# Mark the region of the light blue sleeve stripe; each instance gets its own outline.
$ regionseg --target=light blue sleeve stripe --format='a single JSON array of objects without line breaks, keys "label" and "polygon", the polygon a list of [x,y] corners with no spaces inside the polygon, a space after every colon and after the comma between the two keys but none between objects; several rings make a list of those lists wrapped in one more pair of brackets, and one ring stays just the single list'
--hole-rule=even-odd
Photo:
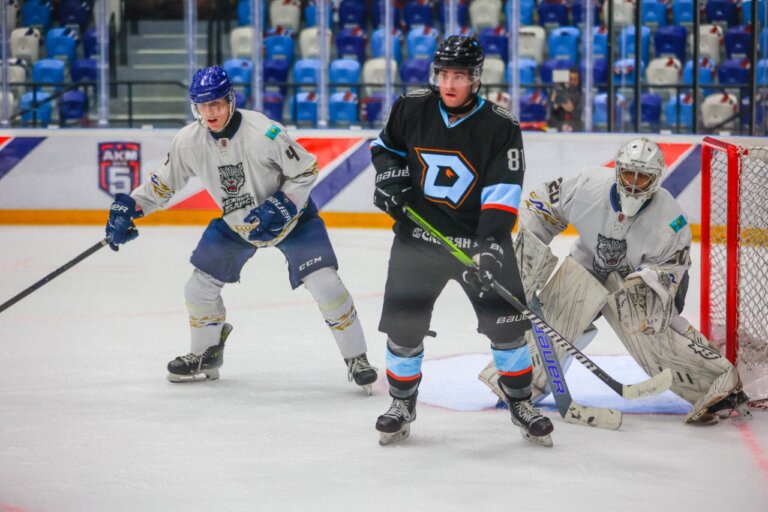
[{"label": "light blue sleeve stripe", "polygon": [[389,147],[382,141],[380,137],[379,137],[371,143],[371,146],[379,146],[404,158],[406,158],[408,154],[404,151],[400,151],[393,149]]},{"label": "light blue sleeve stripe", "polygon": [[524,370],[532,365],[530,353],[527,345],[516,349],[508,350],[498,350],[492,349],[495,364],[499,372],[518,372]]},{"label": "light blue sleeve stripe", "polygon": [[424,354],[423,352],[417,356],[413,357],[401,357],[394,354],[387,347],[386,360],[387,370],[395,375],[399,377],[414,377],[420,374]]},{"label": "light blue sleeve stripe", "polygon": [[483,188],[481,195],[481,201],[483,205],[487,205],[492,204],[505,206],[517,210],[521,199],[521,189],[520,185],[514,184],[497,184]]}]

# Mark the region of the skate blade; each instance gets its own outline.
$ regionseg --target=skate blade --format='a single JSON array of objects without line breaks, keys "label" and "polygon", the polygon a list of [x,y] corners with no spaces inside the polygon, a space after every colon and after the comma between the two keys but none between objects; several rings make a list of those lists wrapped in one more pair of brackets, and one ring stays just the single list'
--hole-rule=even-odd
[{"label": "skate blade", "polygon": [[521,435],[524,439],[533,443],[539,445],[546,447],[553,447],[553,442],[550,434],[543,436],[533,436],[524,429],[520,428]]},{"label": "skate blade", "polygon": [[370,396],[373,394],[373,388],[372,384],[366,384],[360,386],[367,395]]},{"label": "skate blade", "polygon": [[385,446],[391,444],[401,441],[409,437],[410,431],[410,424],[405,424],[402,429],[396,432],[390,433],[380,432],[380,438],[379,443],[381,446]]},{"label": "skate blade", "polygon": [[168,373],[167,378],[171,383],[179,383],[200,382],[219,379],[219,369],[212,369],[211,370],[207,370],[195,374],[187,375],[179,375],[171,373]]}]

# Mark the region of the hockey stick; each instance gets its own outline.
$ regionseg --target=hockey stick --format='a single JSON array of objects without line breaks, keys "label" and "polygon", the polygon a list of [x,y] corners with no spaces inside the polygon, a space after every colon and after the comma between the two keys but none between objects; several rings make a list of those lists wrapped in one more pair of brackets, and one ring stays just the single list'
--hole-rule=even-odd
[{"label": "hockey stick", "polygon": [[[635,399],[655,395],[669,389],[672,383],[672,377],[671,370],[667,368],[651,378],[636,384],[624,384],[612,378],[570,342],[556,331],[539,316],[534,313],[528,308],[498,281],[494,279],[493,286],[497,293],[511,304],[536,327],[541,330],[552,340],[568,352],[577,360],[619,395],[627,399]],[[457,246],[433,227],[414,210],[408,206],[404,206],[404,212],[413,222],[431,235],[456,258],[467,267],[477,268],[475,262]]]},{"label": "hockey stick", "polygon": [[4,311],[22,299],[35,291],[72,267],[85,259],[109,243],[109,238],[104,238],[67,263],[50,273],[42,279],[4,303],[0,307],[0,314]]}]

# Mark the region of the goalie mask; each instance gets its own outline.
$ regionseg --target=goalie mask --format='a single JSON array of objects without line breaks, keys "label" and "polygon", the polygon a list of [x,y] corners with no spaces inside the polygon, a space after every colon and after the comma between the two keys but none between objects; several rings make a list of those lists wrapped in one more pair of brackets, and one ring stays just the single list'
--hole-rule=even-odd
[{"label": "goalie mask", "polygon": [[659,189],[661,176],[666,167],[665,160],[660,148],[655,142],[643,137],[626,142],[615,157],[615,167],[617,188],[620,198],[622,213],[630,217],[636,215],[642,207],[653,195]]},{"label": "goalie mask", "polygon": [[200,69],[196,71],[192,79],[189,89],[189,95],[191,102],[191,107],[194,117],[204,126],[206,126],[204,119],[198,108],[198,104],[206,103],[225,97],[229,105],[229,115],[228,122],[235,110],[235,93],[230,80],[225,70],[218,66],[213,66]]},{"label": "goalie mask", "polygon": [[[484,54],[481,44],[474,37],[460,36],[453,35],[442,42],[434,54],[433,62],[430,66],[430,85],[433,91],[439,94],[440,72],[447,69],[456,69],[467,70],[469,75],[469,81],[472,85],[468,103],[472,109],[477,100],[484,59]],[[464,109],[464,107],[457,107],[451,110]]]}]

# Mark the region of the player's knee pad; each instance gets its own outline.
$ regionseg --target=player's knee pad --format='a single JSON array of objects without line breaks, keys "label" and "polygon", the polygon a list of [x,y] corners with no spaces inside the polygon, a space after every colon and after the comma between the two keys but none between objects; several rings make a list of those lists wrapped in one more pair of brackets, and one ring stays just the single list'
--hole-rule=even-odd
[{"label": "player's knee pad", "polygon": [[185,285],[184,291],[185,299],[190,318],[190,322],[193,327],[224,322],[226,314],[221,294],[224,283],[203,272],[198,269],[195,269]]}]

